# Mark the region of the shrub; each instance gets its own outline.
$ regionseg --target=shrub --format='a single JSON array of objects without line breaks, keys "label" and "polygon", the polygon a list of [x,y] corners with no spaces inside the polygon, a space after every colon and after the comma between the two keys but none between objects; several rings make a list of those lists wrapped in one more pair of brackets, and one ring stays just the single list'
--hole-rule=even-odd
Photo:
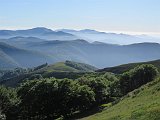
[{"label": "shrub", "polygon": [[123,73],[120,80],[121,91],[124,95],[125,94],[145,84],[155,79],[155,78],[158,74],[158,72],[157,67],[156,69],[153,65],[143,64],[145,65],[141,65],[136,67],[128,72]]},{"label": "shrub", "polygon": [[0,86],[0,107],[1,117],[5,117],[4,115],[6,115],[6,120],[7,119],[12,119],[10,118],[14,119],[12,118],[16,119],[16,115],[14,114],[17,114],[17,110],[16,107],[19,102],[19,98],[18,100],[16,92],[14,89],[3,87],[5,86]]}]

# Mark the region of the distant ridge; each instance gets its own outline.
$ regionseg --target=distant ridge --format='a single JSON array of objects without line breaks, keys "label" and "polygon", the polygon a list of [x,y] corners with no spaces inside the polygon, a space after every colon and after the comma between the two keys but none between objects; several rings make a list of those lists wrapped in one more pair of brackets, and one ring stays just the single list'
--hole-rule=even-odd
[{"label": "distant ridge", "polygon": [[[88,41],[84,39],[66,40],[48,40],[35,37],[23,37],[17,36],[19,37],[15,37],[7,39],[0,39],[0,41],[10,46],[11,47],[15,47],[19,49],[25,51],[23,50],[36,54],[41,56],[39,60],[37,60],[41,62],[38,64],[36,61],[34,66],[38,65],[45,63],[45,62],[52,63],[68,60],[80,62],[90,64],[95,66],[99,68],[110,67],[128,63],[142,62],[160,59],[160,53],[159,55],[160,48],[160,44],[158,43],[148,43],[150,42],[132,44],[128,45],[123,45],[109,44],[101,42],[88,42]],[[20,64],[16,61],[18,60],[22,60],[22,57],[19,56],[19,59],[13,60],[17,63]],[[21,63],[23,62],[22,66],[24,64],[23,60]],[[32,56],[36,59],[37,57]],[[4,48],[2,46],[0,49]],[[9,51],[13,52],[13,50]],[[11,55],[14,56],[13,54]],[[12,58],[10,55],[9,56]],[[33,68],[33,63],[32,66]],[[26,65],[29,66],[31,65]]]},{"label": "distant ridge", "polygon": [[42,64],[42,63],[49,62],[49,63],[55,61],[52,58],[44,54],[34,51],[28,50],[17,48],[15,47],[2,42],[0,42],[0,60],[1,64],[0,65],[0,69],[13,69],[17,67],[31,67]]},{"label": "distant ridge", "polygon": [[64,29],[54,30],[43,27],[35,27],[35,28],[20,30],[0,30],[0,38],[4,38],[8,39],[8,38],[20,36],[23,37],[37,37],[42,39],[51,40],[71,40],[80,39],[84,39],[90,42],[98,41],[103,42],[110,44],[115,44],[126,45],[135,43],[150,42],[156,42],[160,43],[160,39],[156,38],[146,35],[132,35],[120,33],[104,32],[99,31],[91,29],[73,30],[75,29]]},{"label": "distant ridge", "polygon": [[54,31],[50,29],[43,27],[35,27],[37,28],[33,28],[24,30],[0,30],[0,38],[8,38],[6,39],[13,37],[21,36],[22,37],[37,37],[43,39],[50,39],[54,40],[55,39],[73,39],[78,38],[74,35],[69,33],[66,33],[62,31]]},{"label": "distant ridge", "polygon": [[151,61],[145,62],[133,63],[125,64],[113,67],[106,68],[97,70],[97,72],[110,72],[120,74],[130,70],[131,69],[132,69],[138,65],[145,64],[151,64],[158,68],[159,72],[160,70],[160,59],[158,60]]}]

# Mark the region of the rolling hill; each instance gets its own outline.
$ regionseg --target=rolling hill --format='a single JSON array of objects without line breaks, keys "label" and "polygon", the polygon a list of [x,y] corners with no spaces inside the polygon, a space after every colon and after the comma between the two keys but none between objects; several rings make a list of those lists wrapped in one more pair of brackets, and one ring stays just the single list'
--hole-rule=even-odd
[{"label": "rolling hill", "polygon": [[38,68],[39,67],[35,68],[35,72],[43,72],[41,71],[45,72],[43,71],[48,72],[92,72],[96,70],[97,70],[97,68],[93,66],[87,64],[81,63],[70,61],[66,61],[64,62],[59,62],[51,65],[47,65],[43,67],[38,69]]},{"label": "rolling hill", "polygon": [[112,106],[111,104],[106,107],[102,112],[98,113],[95,114],[88,117],[83,118],[80,120],[159,120],[160,118],[160,79],[158,79],[156,80],[151,82],[146,85],[142,86],[142,87],[131,92],[120,100],[120,102]]},{"label": "rolling hill", "polygon": [[97,72],[110,72],[118,74],[120,74],[124,72],[129,71],[131,69],[132,69],[138,65],[145,64],[151,64],[158,68],[159,72],[160,70],[160,60],[156,60],[152,61],[146,62],[135,63],[131,63],[118,66],[107,68],[97,70]]},{"label": "rolling hill", "polygon": [[86,73],[94,72],[97,68],[93,66],[87,64],[81,63],[70,61],[66,61],[64,62],[60,62],[53,64],[48,65],[47,63],[36,67],[32,68],[32,70],[27,72],[24,68],[24,70],[20,70],[23,72],[18,72],[18,74],[10,74],[5,76],[5,75],[0,77],[0,84],[2,84],[6,86],[14,87],[18,85],[23,82],[23,81],[27,79],[31,80],[37,78],[36,76],[40,76],[39,75],[45,78],[51,77],[60,78],[76,78]]},{"label": "rolling hill", "polygon": [[48,54],[57,58],[57,62],[59,61],[63,61],[67,60],[76,61],[93,65],[100,68],[109,67],[110,67],[127,63],[136,62],[150,61],[152,60],[159,59],[160,57],[159,50],[160,52],[160,44],[156,43],[143,43],[127,45],[117,45],[101,43],[93,42],[95,43],[90,43],[84,40],[81,39],[70,41],[44,41],[39,43],[27,45],[28,49],[37,51],[42,52],[46,54]]},{"label": "rolling hill", "polygon": [[6,54],[1,50],[0,51],[0,67],[1,71],[3,69],[12,69],[20,66],[19,65],[19,64],[15,61],[9,56]]},{"label": "rolling hill", "polygon": [[[7,39],[0,39],[0,41],[10,45],[10,46],[14,46],[19,49],[24,49],[27,51],[31,51],[35,53],[35,52],[47,57],[44,58],[47,60],[42,60],[45,62],[39,62],[42,64],[47,62],[48,63],[54,63],[68,60],[73,61],[75,61],[89,64],[98,67],[98,68],[111,67],[123,64],[129,63],[142,62],[160,59],[160,53],[159,55],[160,48],[160,44],[156,43],[141,43],[126,45],[122,45],[108,44],[101,42],[95,42],[91,43],[85,40],[81,39],[71,40],[72,39],[66,41],[58,40],[53,40],[49,41],[45,39],[34,37],[23,37],[17,36],[19,37],[15,37]],[[97,32],[95,31],[90,31],[90,33],[94,34]],[[19,64],[19,62],[15,61],[13,62]],[[82,32],[86,32],[89,30],[86,30]],[[41,61],[41,59],[40,59],[36,61]],[[34,66],[36,66],[41,64],[37,64]],[[101,34],[105,34],[103,33],[98,33]]]},{"label": "rolling hill", "polygon": [[1,65],[0,63],[1,70],[2,68],[5,69],[10,69],[18,67],[30,67],[37,66],[39,65],[47,62],[50,63],[54,61],[54,59],[49,56],[46,55],[41,53],[29,50],[20,49],[15,47],[2,42],[0,42],[0,59]]}]

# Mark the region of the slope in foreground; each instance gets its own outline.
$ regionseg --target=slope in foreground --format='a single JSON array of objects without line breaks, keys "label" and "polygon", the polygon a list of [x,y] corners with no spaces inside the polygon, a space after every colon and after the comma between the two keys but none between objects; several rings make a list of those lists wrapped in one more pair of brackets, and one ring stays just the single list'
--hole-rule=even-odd
[{"label": "slope in foreground", "polygon": [[107,108],[103,111],[100,113],[95,114],[91,116],[82,119],[85,120],[160,120],[160,78],[156,80],[145,85],[140,88],[135,90],[127,95],[117,104],[111,107]]}]

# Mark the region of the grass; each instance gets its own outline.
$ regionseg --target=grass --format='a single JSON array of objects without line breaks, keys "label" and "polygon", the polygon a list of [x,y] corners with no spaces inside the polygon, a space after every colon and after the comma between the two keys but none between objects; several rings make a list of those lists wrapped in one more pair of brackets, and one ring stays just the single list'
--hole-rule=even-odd
[{"label": "grass", "polygon": [[56,71],[63,72],[67,71],[68,72],[78,72],[78,70],[76,70],[76,69],[66,65],[65,64],[64,62],[61,62],[51,65],[44,69],[48,72],[52,72]]},{"label": "grass", "polygon": [[98,68],[96,68],[92,66],[87,64],[81,63],[70,61],[66,61],[64,62],[60,62],[50,65],[44,67],[40,69],[36,70],[36,72],[44,71],[47,72],[92,72],[97,69]]},{"label": "grass", "polygon": [[108,107],[101,112],[87,117],[80,119],[83,120],[160,120],[160,79],[158,79],[156,80],[151,82],[146,85],[145,85],[140,88],[135,90],[127,95],[117,104],[110,107]]}]

